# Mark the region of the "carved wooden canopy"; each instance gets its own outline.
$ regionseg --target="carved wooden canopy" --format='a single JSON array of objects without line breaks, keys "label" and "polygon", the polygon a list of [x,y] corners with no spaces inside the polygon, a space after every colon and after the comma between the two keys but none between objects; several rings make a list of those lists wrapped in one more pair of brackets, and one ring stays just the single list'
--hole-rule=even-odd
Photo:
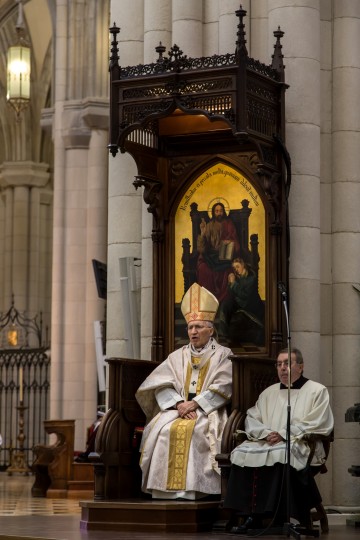
[{"label": "carved wooden canopy", "polygon": [[[238,186],[246,187],[252,197],[239,201],[228,217],[238,221],[237,232],[244,237],[244,260],[260,267],[266,316],[263,343],[253,354],[268,357],[275,354],[283,339],[282,305],[277,288],[278,281],[287,281],[287,219],[286,204],[290,181],[290,160],[284,144],[284,95],[286,89],[281,40],[283,33],[280,28],[273,33],[276,39],[271,66],[248,57],[244,26],[245,11],[241,7],[235,12],[239,20],[234,53],[198,58],[189,58],[174,44],[165,56],[166,48],[161,43],[155,48],[159,58],[152,64],[123,67],[119,64],[117,35],[120,30],[114,25],[110,30],[112,37],[110,65],[110,136],[109,149],[114,157],[118,151],[131,153],[139,171],[134,182],[135,187],[144,187],[144,200],[153,216],[153,266],[154,270],[152,359],[160,360],[182,341],[177,341],[175,329],[180,300],[176,296],[174,277],[177,267],[181,264],[185,287],[196,278],[197,251],[196,240],[202,218],[210,219],[201,204],[204,195],[194,196],[196,178],[206,179],[212,174],[223,174],[225,190],[227,178],[232,175]],[[183,239],[182,256],[178,256],[174,245],[177,232],[176,215],[184,196],[191,200],[187,209],[192,220],[192,234]],[[265,232],[260,241],[257,234],[248,234],[250,215],[258,197],[264,209]],[[262,258],[258,256],[256,245],[249,248],[251,241],[263,248]],[[240,354],[244,349],[240,346],[234,350]],[[244,352],[252,354],[250,346]],[[255,273],[259,281],[259,268]]]}]

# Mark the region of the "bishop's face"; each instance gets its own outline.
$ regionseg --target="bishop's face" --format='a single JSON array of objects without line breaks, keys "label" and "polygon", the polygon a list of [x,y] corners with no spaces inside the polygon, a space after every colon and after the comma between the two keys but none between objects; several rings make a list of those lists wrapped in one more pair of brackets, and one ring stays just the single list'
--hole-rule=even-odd
[{"label": "bishop's face", "polygon": [[199,349],[205,346],[209,340],[212,335],[214,330],[212,326],[208,326],[208,323],[205,321],[199,321],[195,322],[189,322],[187,329],[190,342],[195,348]]}]

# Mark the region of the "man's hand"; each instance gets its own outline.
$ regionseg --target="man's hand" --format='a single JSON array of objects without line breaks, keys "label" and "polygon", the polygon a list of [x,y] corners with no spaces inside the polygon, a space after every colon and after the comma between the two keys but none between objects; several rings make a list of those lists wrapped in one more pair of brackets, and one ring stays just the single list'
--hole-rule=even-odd
[{"label": "man's hand", "polygon": [[199,406],[197,402],[193,401],[185,401],[177,404],[176,406],[178,413],[181,418],[190,419],[196,419],[197,415],[195,411]]},{"label": "man's hand", "polygon": [[277,432],[271,432],[266,438],[265,440],[269,443],[270,446],[272,446],[284,440],[282,436]]},{"label": "man's hand", "polygon": [[200,224],[200,231],[202,236],[204,236],[206,231],[206,223],[204,219],[205,218],[202,218]]}]

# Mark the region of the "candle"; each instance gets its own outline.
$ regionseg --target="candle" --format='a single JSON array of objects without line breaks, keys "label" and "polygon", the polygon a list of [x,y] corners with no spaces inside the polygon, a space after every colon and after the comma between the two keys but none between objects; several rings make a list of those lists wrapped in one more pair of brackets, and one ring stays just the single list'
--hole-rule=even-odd
[{"label": "candle", "polygon": [[20,403],[24,402],[23,401],[23,368],[24,367],[20,366],[19,371],[19,388],[20,392],[19,395]]}]

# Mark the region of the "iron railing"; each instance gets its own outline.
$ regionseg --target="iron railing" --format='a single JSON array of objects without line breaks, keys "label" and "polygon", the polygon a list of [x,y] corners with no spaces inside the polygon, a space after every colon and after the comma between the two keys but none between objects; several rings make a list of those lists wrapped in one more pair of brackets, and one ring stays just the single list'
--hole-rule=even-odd
[{"label": "iron railing", "polygon": [[0,313],[0,432],[2,439],[2,445],[0,449],[0,470],[6,470],[10,465],[12,470],[19,470],[14,464],[19,455],[24,465],[19,471],[25,470],[27,466],[31,467],[33,460],[33,449],[36,444],[46,444],[46,435],[43,425],[44,420],[48,418],[49,410],[50,384],[50,353],[48,345],[43,343],[42,330],[42,313],[33,317],[29,317],[26,312],[20,312],[16,309],[12,298],[11,308],[5,313]]},{"label": "iron railing", "polygon": [[[21,400],[24,407],[24,436],[23,449],[27,463],[31,466],[33,459],[33,447],[38,443],[46,444],[46,435],[43,425],[43,421],[48,418],[50,390],[50,358],[49,351],[43,347],[38,349],[0,350],[0,431],[3,441],[0,451],[0,470],[6,470],[11,463],[13,453],[19,450],[18,436],[19,432],[19,408]],[[22,377],[22,391],[20,385]]]}]

